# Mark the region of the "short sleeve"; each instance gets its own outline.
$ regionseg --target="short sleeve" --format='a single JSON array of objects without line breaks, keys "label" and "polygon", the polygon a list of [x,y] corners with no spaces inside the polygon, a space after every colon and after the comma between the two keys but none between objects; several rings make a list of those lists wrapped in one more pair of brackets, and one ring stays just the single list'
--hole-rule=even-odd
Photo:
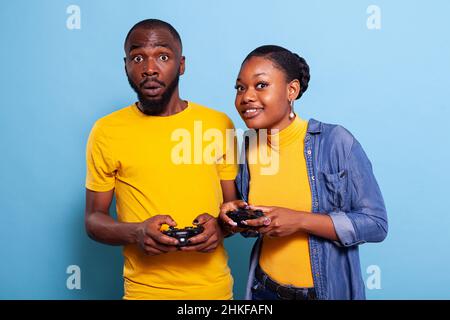
[{"label": "short sleeve", "polygon": [[225,140],[223,145],[225,146],[224,148],[225,152],[222,156],[221,162],[217,163],[220,180],[234,180],[236,177],[238,172],[237,153],[237,139],[234,125],[232,121],[226,115],[224,134]]},{"label": "short sleeve", "polygon": [[89,136],[86,149],[86,181],[85,185],[87,189],[94,191],[101,192],[108,191],[114,188],[115,184],[116,167],[115,167],[113,158],[110,149],[109,151],[110,146],[107,142],[106,137],[97,122],[92,129]]}]

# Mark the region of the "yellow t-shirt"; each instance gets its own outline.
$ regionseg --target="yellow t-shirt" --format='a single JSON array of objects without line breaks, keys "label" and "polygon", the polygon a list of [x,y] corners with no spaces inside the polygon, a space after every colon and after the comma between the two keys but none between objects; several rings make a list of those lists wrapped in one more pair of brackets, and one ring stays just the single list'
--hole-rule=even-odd
[{"label": "yellow t-shirt", "polygon": [[[268,152],[277,152],[279,164],[277,170],[273,171],[274,174],[262,174],[262,168],[267,166],[258,161],[249,164],[250,178],[249,203],[254,205],[275,206],[288,208],[299,211],[311,212],[311,192],[307,172],[306,161],[303,153],[305,136],[308,122],[297,117],[290,125],[276,134],[269,137],[269,145]],[[299,287],[313,287],[313,282],[310,259],[308,239],[308,235],[303,232],[298,232],[289,236],[283,237],[264,237],[259,262],[262,269],[274,280],[281,284]],[[249,159],[258,159],[258,147],[249,148]]]},{"label": "yellow t-shirt", "polygon": [[[100,192],[115,189],[116,209],[119,222],[141,222],[155,215],[168,213],[177,223],[177,227],[192,226],[192,222],[198,215],[206,212],[214,216],[218,216],[220,205],[223,201],[220,180],[233,180],[237,173],[237,162],[227,161],[224,150],[234,144],[225,142],[227,129],[234,129],[232,122],[225,114],[188,101],[188,107],[175,115],[162,117],[144,115],[135,104],[119,110],[98,120],[91,131],[87,146],[87,166],[86,189]],[[124,299],[231,299],[233,282],[227,262],[228,257],[222,243],[213,253],[185,252],[178,251],[156,256],[146,256],[137,245],[124,245]]]}]

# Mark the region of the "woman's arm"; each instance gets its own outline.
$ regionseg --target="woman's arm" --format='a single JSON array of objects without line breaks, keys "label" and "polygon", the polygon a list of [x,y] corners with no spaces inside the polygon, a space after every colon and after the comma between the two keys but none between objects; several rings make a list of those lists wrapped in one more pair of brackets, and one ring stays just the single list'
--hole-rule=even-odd
[{"label": "woman's arm", "polygon": [[246,224],[250,226],[259,227],[258,231],[262,234],[269,236],[278,237],[287,236],[299,231],[311,234],[333,241],[337,241],[338,239],[332,220],[327,214],[314,214],[306,212],[292,210],[287,208],[278,207],[256,206],[250,206],[250,208],[256,210],[258,209],[264,212],[265,216],[254,220],[247,220]]},{"label": "woman's arm", "polygon": [[334,241],[339,245],[348,247],[368,242],[380,242],[386,237],[388,228],[387,215],[382,195],[372,170],[371,164],[360,144],[355,139],[347,162],[349,174],[349,185],[351,197],[351,208],[348,212],[340,211],[318,214],[312,214],[279,207],[252,207],[264,210],[272,222],[270,225],[264,228],[264,222],[263,218],[251,221],[247,220],[249,226],[263,227],[259,232],[274,236],[284,236],[299,231],[303,231]]},{"label": "woman's arm", "polygon": [[236,188],[234,180],[220,180],[223,197],[223,203],[233,201],[238,199],[238,195],[237,188]]},{"label": "woman's arm", "polygon": [[372,169],[372,165],[359,142],[355,138],[347,161],[348,175],[348,191],[351,197],[350,201],[351,206],[349,211],[338,210],[329,214],[332,220],[341,245],[347,247],[361,244],[367,242],[381,242],[387,237],[388,227],[387,213],[382,195]]}]

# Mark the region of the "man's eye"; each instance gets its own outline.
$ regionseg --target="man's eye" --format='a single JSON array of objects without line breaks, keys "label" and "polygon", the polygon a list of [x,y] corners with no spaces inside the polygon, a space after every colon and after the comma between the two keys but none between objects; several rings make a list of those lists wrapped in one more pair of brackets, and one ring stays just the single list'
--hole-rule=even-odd
[{"label": "man's eye", "polygon": [[161,61],[167,61],[169,59],[168,55],[161,55],[160,58]]},{"label": "man's eye", "polygon": [[133,58],[133,60],[134,62],[139,63],[143,61],[143,60],[142,56],[139,55]]},{"label": "man's eye", "polygon": [[256,87],[258,89],[262,89],[268,86],[268,84],[263,82],[261,82],[257,84]]}]

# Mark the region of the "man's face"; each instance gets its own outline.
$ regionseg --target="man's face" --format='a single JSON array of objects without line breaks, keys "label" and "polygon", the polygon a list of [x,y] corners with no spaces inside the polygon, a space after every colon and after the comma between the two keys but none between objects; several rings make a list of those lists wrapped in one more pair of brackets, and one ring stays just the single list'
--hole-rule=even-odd
[{"label": "man's face", "polygon": [[179,76],[184,73],[184,57],[181,56],[181,49],[179,43],[168,30],[160,28],[153,29],[137,28],[130,35],[125,45],[126,56],[125,61],[125,67],[129,83],[138,95],[141,109],[146,115],[158,115],[164,112],[175,91],[178,91],[178,86]]}]

